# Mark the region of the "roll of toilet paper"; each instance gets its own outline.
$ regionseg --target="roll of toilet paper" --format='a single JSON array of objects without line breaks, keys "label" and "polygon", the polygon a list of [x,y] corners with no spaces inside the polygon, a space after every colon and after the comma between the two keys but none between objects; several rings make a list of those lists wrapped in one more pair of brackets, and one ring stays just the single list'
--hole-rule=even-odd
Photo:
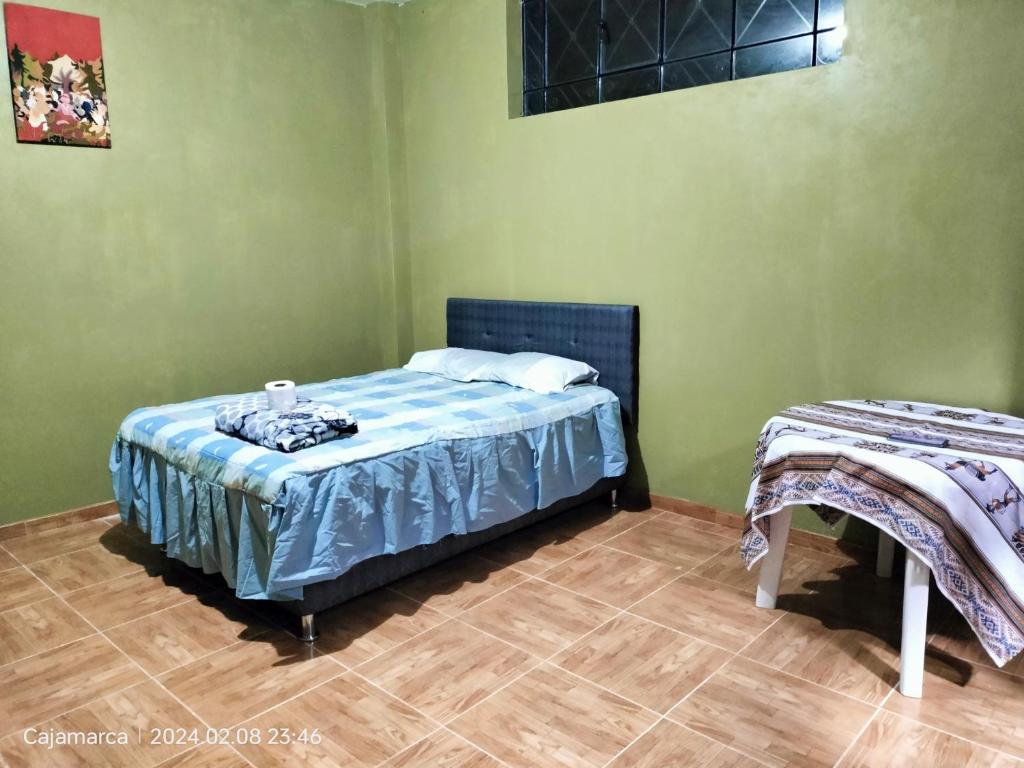
[{"label": "roll of toilet paper", "polygon": [[286,411],[293,409],[297,403],[297,397],[294,382],[289,380],[266,382],[265,387],[270,408],[277,410]]}]

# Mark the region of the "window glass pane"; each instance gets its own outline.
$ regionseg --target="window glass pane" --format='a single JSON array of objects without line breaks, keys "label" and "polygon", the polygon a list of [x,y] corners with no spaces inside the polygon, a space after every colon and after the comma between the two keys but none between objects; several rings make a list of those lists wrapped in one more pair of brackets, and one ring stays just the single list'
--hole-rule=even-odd
[{"label": "window glass pane", "polygon": [[545,113],[545,95],[542,89],[537,91],[528,91],[524,93],[523,112],[524,116],[526,116]]},{"label": "window glass pane", "polygon": [[733,18],[733,0],[666,0],[665,60],[687,58],[717,51],[727,50],[731,47]]},{"label": "window glass pane", "polygon": [[841,58],[843,41],[845,31],[842,29],[835,29],[827,32],[821,33],[817,36],[817,64],[828,64],[836,62]]},{"label": "window glass pane", "polygon": [[844,0],[521,0],[523,17],[523,115],[531,115],[830,63],[840,60],[845,37]]},{"label": "window glass pane", "polygon": [[764,44],[737,50],[735,54],[735,75],[737,79],[812,66],[813,34],[789,40]]},{"label": "window glass pane", "polygon": [[661,74],[659,66],[617,74],[602,77],[601,100],[606,102],[646,95],[659,92]]},{"label": "window glass pane", "polygon": [[844,4],[843,0],[819,0],[818,17],[818,29],[823,30],[840,26],[844,24]]},{"label": "window glass pane", "polygon": [[682,61],[673,62],[665,65],[664,70],[664,91],[680,89],[726,81],[730,80],[731,70],[731,52],[725,52]]},{"label": "window glass pane", "polygon": [[552,84],[597,76],[599,28],[599,0],[547,0],[548,50],[548,83]]},{"label": "window glass pane", "polygon": [[736,45],[741,46],[811,32],[813,28],[815,0],[737,0],[736,9]]},{"label": "window glass pane", "polygon": [[547,112],[551,112],[598,103],[598,95],[597,78],[591,80],[554,87],[547,89]]},{"label": "window glass pane", "polygon": [[544,9],[542,0],[527,0],[523,6],[523,19],[524,31],[523,50],[524,72],[524,89],[542,88],[544,83]]},{"label": "window glass pane", "polygon": [[605,0],[605,43],[602,49],[602,72],[636,67],[646,64],[657,64],[659,57],[660,23],[661,19],[660,0]]}]

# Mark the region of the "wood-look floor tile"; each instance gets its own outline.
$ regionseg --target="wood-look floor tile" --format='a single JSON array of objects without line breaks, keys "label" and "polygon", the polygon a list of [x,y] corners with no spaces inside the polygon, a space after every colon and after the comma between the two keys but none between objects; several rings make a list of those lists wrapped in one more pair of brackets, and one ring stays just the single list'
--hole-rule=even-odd
[{"label": "wood-look floor tile", "polygon": [[899,680],[899,625],[883,634],[871,629],[861,630],[830,626],[814,618],[791,613],[785,615],[744,652],[745,656],[794,675],[872,704],[878,705]]},{"label": "wood-look floor tile", "polygon": [[7,551],[0,547],[0,571],[1,571],[17,567],[19,564]]},{"label": "wood-look floor tile", "polygon": [[316,621],[320,636],[316,644],[318,650],[331,655],[350,667],[358,665],[424,631],[445,621],[444,615],[411,599],[386,589],[380,589],[318,615]]},{"label": "wood-look floor tile", "polygon": [[445,613],[456,614],[474,606],[503,590],[523,581],[526,577],[521,573],[488,560],[467,554],[443,562],[394,583],[388,588]]},{"label": "wood-look floor tile", "polygon": [[25,568],[20,566],[15,568],[0,571],[0,611],[6,611],[52,597],[52,592]]},{"label": "wood-look floor tile", "polygon": [[608,768],[727,768],[759,768],[761,764],[697,733],[666,720],[661,722],[630,746],[610,764]]},{"label": "wood-look floor tile", "polygon": [[773,766],[832,766],[875,712],[874,708],[813,684],[765,667],[743,658],[736,658],[717,672],[669,715],[671,719],[749,756]]},{"label": "wood-look floor tile", "polygon": [[159,768],[251,768],[251,764],[247,762],[228,746],[221,744],[211,746],[203,745],[192,749],[160,764]]},{"label": "wood-look floor tile", "polygon": [[109,534],[111,528],[98,519],[86,522],[78,523],[33,533],[6,541],[3,546],[16,558],[26,564],[84,548],[97,543],[104,534]]},{"label": "wood-look floor tile", "polygon": [[51,598],[0,613],[0,665],[7,664],[25,657],[60,646],[94,633],[94,629],[87,624],[77,613],[58,598]]},{"label": "wood-look floor tile", "polygon": [[155,545],[146,545],[124,535],[109,533],[103,536],[101,542],[69,553],[37,561],[31,564],[30,569],[55,591],[64,594],[144,569],[154,573],[167,567],[167,559]]},{"label": "wood-look floor tile", "polygon": [[0,732],[4,735],[53,717],[101,697],[133,685],[145,679],[144,673],[101,635],[91,635],[68,645],[0,667]]},{"label": "wood-look floor tile", "polygon": [[311,690],[246,723],[245,728],[256,728],[268,734],[274,729],[288,729],[296,735],[316,729],[321,739],[320,744],[304,743],[295,738],[288,744],[271,744],[268,739],[257,745],[238,745],[239,751],[257,766],[334,765],[354,768],[375,766],[436,729],[437,725],[407,705],[389,696],[357,676],[350,673]]},{"label": "wood-look floor tile", "polygon": [[215,727],[227,727],[248,719],[343,672],[343,668],[326,656],[315,654],[312,648],[286,633],[274,631],[247,642],[236,644],[160,676],[162,683],[191,707],[208,723]]},{"label": "wood-look floor tile", "polygon": [[756,608],[752,597],[734,588],[690,575],[684,575],[630,609],[630,612],[698,638],[734,651],[738,651],[782,615],[781,611]]},{"label": "wood-look floor tile", "polygon": [[494,689],[526,670],[533,661],[529,655],[460,622],[449,621],[381,655],[360,667],[359,672],[398,697],[439,721],[446,720],[464,711],[492,693]]},{"label": "wood-look floor tile", "polygon": [[451,729],[513,768],[524,766],[563,766],[567,768],[604,765],[656,720],[656,716],[636,705],[550,665],[546,665],[527,674],[453,722]]},{"label": "wood-look floor tile", "polygon": [[148,681],[94,701],[40,725],[38,731],[98,733],[123,732],[127,743],[93,745],[83,744],[61,745],[51,749],[44,745],[26,743],[21,734],[13,734],[0,742],[0,752],[12,768],[36,766],[48,768],[76,768],[80,766],[105,766],[131,768],[145,768],[156,765],[188,749],[190,744],[169,744],[152,737],[151,729],[205,729],[193,715],[156,683]]},{"label": "wood-look floor tile", "polygon": [[665,713],[731,657],[728,652],[639,618],[626,614],[616,618],[582,639],[552,661],[559,666],[654,710]]},{"label": "wood-look floor tile", "polygon": [[[938,629],[930,641],[932,647],[947,654],[970,663],[996,668],[996,664],[987,653],[968,623],[961,615],[957,615]],[[1020,654],[1001,668],[1003,672],[1024,677],[1024,654]],[[934,603],[930,602],[929,607]]]},{"label": "wood-look floor tile", "polygon": [[152,575],[145,571],[140,571],[70,593],[64,596],[68,603],[99,628],[105,629],[194,599],[195,595],[211,591],[211,586],[177,568],[170,568],[162,572]]},{"label": "wood-look floor tile", "polygon": [[670,582],[680,574],[678,570],[668,566],[639,558],[629,554],[598,546],[560,565],[544,574],[544,580],[557,584],[595,599],[623,608],[630,605]]},{"label": "wood-look floor tile", "polygon": [[904,768],[908,766],[927,766],[931,768],[1009,768],[1020,764],[1009,757],[890,713],[882,711],[878,714],[840,763],[840,768]]},{"label": "wood-look floor tile", "polygon": [[567,646],[581,636],[615,615],[616,610],[606,605],[547,583],[534,580],[525,582],[461,615],[462,620],[537,656],[544,658]]},{"label": "wood-look floor tile", "polygon": [[138,542],[152,545],[150,534],[142,530],[134,523],[127,524],[122,521],[119,518],[109,523],[112,532],[129,537]]},{"label": "wood-look floor tile", "polygon": [[385,763],[383,768],[500,768],[500,763],[459,737],[449,732],[439,732],[414,745]]},{"label": "wood-look floor tile", "polygon": [[532,575],[538,574],[593,546],[593,542],[565,533],[562,526],[545,521],[506,536],[475,550],[474,554]]},{"label": "wood-look floor tile", "polygon": [[564,512],[550,520],[550,526],[562,536],[580,538],[595,544],[601,543],[639,524],[662,514],[660,510],[649,509],[639,510],[613,509],[601,502]]},{"label": "wood-look floor tile", "polygon": [[936,728],[992,748],[1024,758],[1024,678],[1010,675],[982,665],[974,665],[949,657],[938,659],[930,650],[926,658],[923,698],[913,699],[895,694],[886,701],[885,708]]},{"label": "wood-look floor tile", "polygon": [[6,542],[12,539],[24,536],[27,529],[23,520],[18,522],[0,525],[0,542]]},{"label": "wood-look floor tile", "polygon": [[605,542],[606,546],[661,562],[670,566],[689,569],[705,561],[725,548],[737,546],[738,536],[732,535],[727,537],[696,529],[686,524],[675,521],[672,516],[663,515],[635,527]]},{"label": "wood-look floor tile", "polygon": [[[814,591],[796,590],[780,593],[777,605],[780,609],[816,618],[831,625],[852,628],[866,628],[887,629],[901,624],[903,578],[882,579],[873,574],[866,574],[853,567],[843,567],[835,578],[808,580],[803,584],[814,587]],[[928,623],[930,630],[946,622],[943,617],[948,601],[936,592],[935,599],[930,599]],[[747,592],[753,598],[754,591]]]},{"label": "wood-look floor tile", "polygon": [[[848,578],[853,574],[862,575],[866,573],[862,564],[853,557],[843,554],[831,555],[791,544],[786,550],[782,582],[780,586],[780,597],[789,594],[803,594],[829,588],[829,583]],[[760,571],[760,562],[748,571],[740,556],[738,544],[735,549],[719,553],[694,570],[696,574],[742,590],[754,598]]]},{"label": "wood-look floor tile", "polygon": [[671,516],[671,519],[678,523],[711,533],[729,538],[736,542],[740,540],[742,533],[742,518],[736,516],[740,523],[735,526],[725,525],[710,519],[704,519],[685,514],[672,510],[665,510],[661,517]]},{"label": "wood-look floor tile", "polygon": [[106,632],[108,637],[153,675],[158,675],[170,669],[190,662],[241,640],[251,639],[268,630],[268,625],[253,616],[238,601],[223,593],[212,593],[197,599],[193,599],[167,610],[114,627]]}]

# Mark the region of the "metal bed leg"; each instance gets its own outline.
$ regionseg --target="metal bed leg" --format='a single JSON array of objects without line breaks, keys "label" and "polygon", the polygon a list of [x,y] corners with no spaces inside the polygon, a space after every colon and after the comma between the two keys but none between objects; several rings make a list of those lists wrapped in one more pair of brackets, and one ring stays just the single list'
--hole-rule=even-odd
[{"label": "metal bed leg", "polygon": [[757,607],[771,609],[775,607],[782,575],[785,551],[790,528],[792,509],[787,507],[774,514],[771,518],[771,539],[768,553],[763,557],[759,582],[755,602]]},{"label": "metal bed leg", "polygon": [[927,564],[908,547],[906,551],[906,570],[905,574],[900,666],[901,670],[899,688],[902,695],[914,698],[921,698],[923,690],[923,683],[930,570]]},{"label": "metal bed leg", "polygon": [[878,540],[878,548],[876,566],[876,575],[882,578],[891,578],[893,570],[895,547],[895,540],[882,529],[879,529]]},{"label": "metal bed leg", "polygon": [[618,489],[611,489],[611,507],[614,509],[618,508]]},{"label": "metal bed leg", "polygon": [[306,614],[301,616],[301,624],[302,630],[300,638],[303,642],[312,643],[318,636],[315,626],[315,614]]}]

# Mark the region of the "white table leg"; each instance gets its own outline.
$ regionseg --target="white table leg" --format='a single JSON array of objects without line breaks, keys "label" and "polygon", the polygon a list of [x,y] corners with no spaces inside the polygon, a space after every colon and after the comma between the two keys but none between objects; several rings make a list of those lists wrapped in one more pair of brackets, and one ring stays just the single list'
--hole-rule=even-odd
[{"label": "white table leg", "polygon": [[768,553],[762,559],[761,571],[756,596],[756,606],[762,608],[775,608],[782,574],[785,551],[791,522],[791,508],[787,507],[774,514],[771,518],[771,539]]},{"label": "white table leg", "polygon": [[922,697],[923,685],[927,616],[930,573],[927,564],[908,547],[906,551],[906,566],[902,625],[900,691],[904,696],[918,698]]},{"label": "white table leg", "polygon": [[876,566],[876,573],[879,577],[888,578],[892,577],[895,546],[895,540],[887,533],[883,529],[879,529],[878,538],[878,548]]}]

